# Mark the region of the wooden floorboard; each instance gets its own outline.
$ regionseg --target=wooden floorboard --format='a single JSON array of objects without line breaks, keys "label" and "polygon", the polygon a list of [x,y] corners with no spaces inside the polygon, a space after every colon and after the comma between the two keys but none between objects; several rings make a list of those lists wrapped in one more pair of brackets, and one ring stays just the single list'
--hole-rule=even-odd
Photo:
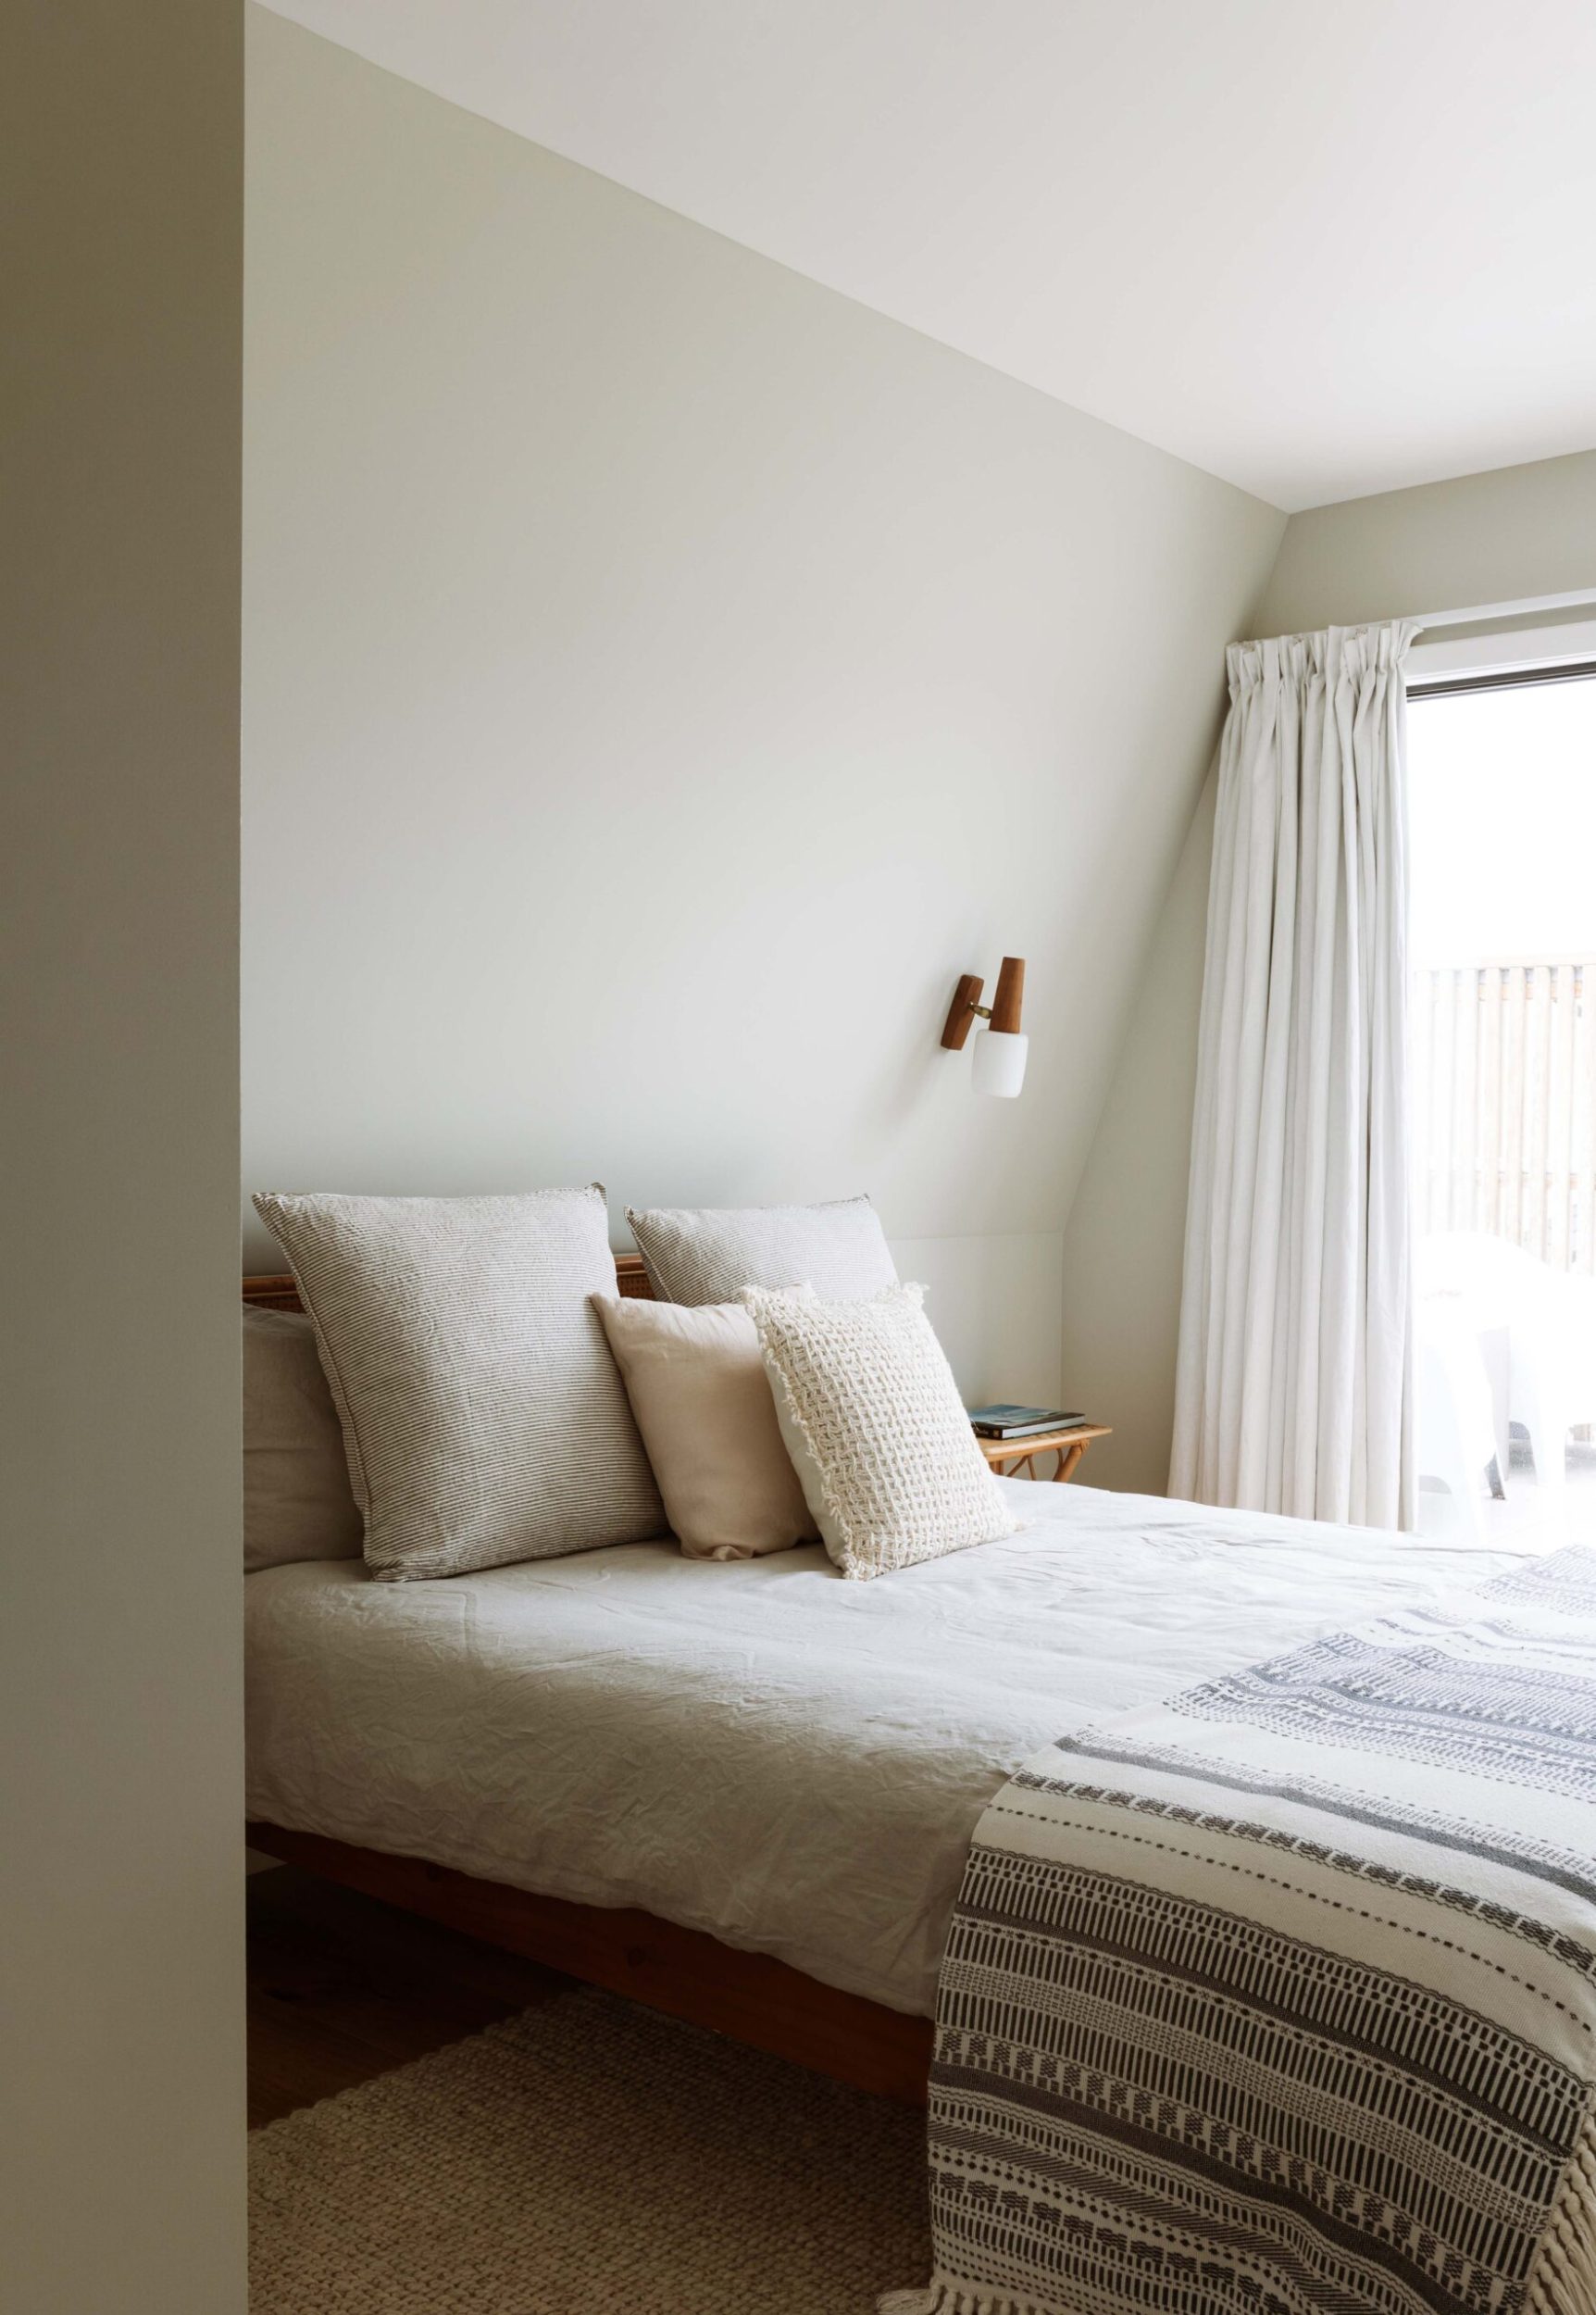
[{"label": "wooden floorboard", "polygon": [[252,2128],[372,2078],[525,2008],[573,1990],[574,1981],[552,1970],[288,1866],[253,1875],[247,1883],[249,2118]]}]

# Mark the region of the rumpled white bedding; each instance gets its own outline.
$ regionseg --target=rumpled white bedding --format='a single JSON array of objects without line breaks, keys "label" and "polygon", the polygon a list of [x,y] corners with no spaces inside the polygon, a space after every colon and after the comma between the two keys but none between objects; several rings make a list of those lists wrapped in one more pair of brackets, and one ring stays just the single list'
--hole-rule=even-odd
[{"label": "rumpled white bedding", "polygon": [[901,2009],[930,2015],[948,1919],[978,1816],[1014,1767],[1055,1735],[1454,1583],[1477,1583],[1510,1565],[1509,1555],[1097,1490],[1003,1482],[1029,1524],[1014,1537],[866,1583],[843,1582],[817,1546],[733,1564],[686,1561],[670,1542],[617,1547],[430,1583],[377,1584],[355,1560],[279,1566],[246,1578],[250,1815],[584,1903],[640,1907]]}]

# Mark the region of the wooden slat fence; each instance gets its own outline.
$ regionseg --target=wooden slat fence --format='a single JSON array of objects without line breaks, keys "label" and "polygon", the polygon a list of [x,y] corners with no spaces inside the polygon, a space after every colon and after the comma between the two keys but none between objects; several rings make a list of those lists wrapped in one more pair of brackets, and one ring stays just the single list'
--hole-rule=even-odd
[{"label": "wooden slat fence", "polygon": [[1476,1230],[1504,1237],[1563,1270],[1596,1274],[1596,962],[1560,959],[1418,970],[1414,976],[1410,1029],[1414,1081],[1415,1216],[1417,1231]]}]

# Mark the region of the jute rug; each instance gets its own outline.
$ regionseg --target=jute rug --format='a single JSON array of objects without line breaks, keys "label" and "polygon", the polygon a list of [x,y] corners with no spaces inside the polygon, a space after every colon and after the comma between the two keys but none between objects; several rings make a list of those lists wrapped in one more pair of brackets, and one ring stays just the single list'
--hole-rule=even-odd
[{"label": "jute rug", "polygon": [[930,2259],[924,2185],[924,2117],[606,1996],[579,1991],[253,2134],[251,2315],[870,2315],[878,2292],[922,2282]]}]

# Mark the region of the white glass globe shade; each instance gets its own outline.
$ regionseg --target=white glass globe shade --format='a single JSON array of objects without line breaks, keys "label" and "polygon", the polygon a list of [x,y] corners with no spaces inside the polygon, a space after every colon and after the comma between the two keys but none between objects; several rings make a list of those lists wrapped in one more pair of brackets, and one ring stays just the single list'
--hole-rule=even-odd
[{"label": "white glass globe shade", "polygon": [[1029,1038],[1024,1033],[995,1031],[984,1027],[977,1031],[973,1058],[973,1087],[976,1093],[1011,1098],[1018,1095],[1024,1082]]}]

